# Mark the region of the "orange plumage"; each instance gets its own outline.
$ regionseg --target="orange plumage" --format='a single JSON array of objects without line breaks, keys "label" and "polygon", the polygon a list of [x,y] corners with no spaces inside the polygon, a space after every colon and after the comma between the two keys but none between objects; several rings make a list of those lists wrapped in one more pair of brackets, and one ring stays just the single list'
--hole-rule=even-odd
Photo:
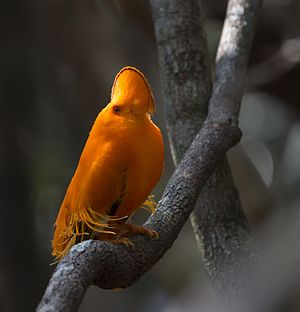
[{"label": "orange plumage", "polygon": [[68,188],[64,199],[61,205],[55,225],[55,231],[52,243],[53,255],[58,259],[63,257],[72,245],[89,238],[104,239],[131,245],[128,235],[133,232],[143,233],[156,237],[156,232],[141,227],[126,223],[132,214],[144,204],[153,211],[154,207],[152,200],[147,199],[162,174],[164,158],[164,147],[161,133],[158,127],[152,122],[150,114],[156,110],[150,86],[142,73],[133,67],[125,67],[117,74],[112,88],[111,101],[99,114],[93,126],[79,161],[78,166]]}]

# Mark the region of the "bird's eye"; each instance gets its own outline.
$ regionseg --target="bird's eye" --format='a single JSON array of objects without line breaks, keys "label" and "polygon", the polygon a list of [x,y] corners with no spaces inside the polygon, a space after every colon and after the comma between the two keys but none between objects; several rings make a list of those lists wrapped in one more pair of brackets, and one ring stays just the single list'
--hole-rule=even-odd
[{"label": "bird's eye", "polygon": [[114,107],[113,105],[113,110],[115,113],[119,113],[121,110],[119,106],[115,105]]}]

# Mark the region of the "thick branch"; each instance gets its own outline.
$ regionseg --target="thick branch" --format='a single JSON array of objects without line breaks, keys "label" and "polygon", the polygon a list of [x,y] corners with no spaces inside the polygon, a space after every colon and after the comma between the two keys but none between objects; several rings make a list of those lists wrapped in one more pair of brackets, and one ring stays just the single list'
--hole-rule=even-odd
[{"label": "thick branch", "polygon": [[[150,0],[154,20],[159,53],[160,67],[163,82],[167,127],[173,150],[173,159],[176,164],[188,147],[191,139],[197,132],[206,116],[207,111],[211,77],[209,67],[206,38],[201,16],[196,1],[185,2],[181,1],[162,1]],[[248,228],[247,221],[241,207],[241,203],[227,161],[223,160],[209,178],[191,215],[192,222],[201,251],[205,267],[217,291],[227,300],[242,301],[241,297],[246,295],[245,290],[240,281],[239,275],[249,266],[249,262],[244,261],[245,256],[255,263],[255,249]],[[243,83],[252,42],[260,1],[233,0],[229,1],[227,14],[217,56],[216,75],[211,98],[209,104],[209,113],[208,120],[226,122],[230,124],[238,124],[238,115],[243,89]],[[172,40],[174,35],[174,28],[180,38],[181,32],[173,26],[179,16],[175,15],[176,9],[188,4],[198,17],[195,33],[196,46],[180,49],[183,53],[177,52],[176,41]],[[172,19],[168,27],[164,27],[164,21],[170,19],[171,13]],[[201,73],[197,72],[200,67]]]},{"label": "thick branch", "polygon": [[178,163],[201,127],[207,114],[207,105],[211,92],[211,73],[209,57],[207,47],[206,33],[203,27],[203,20],[198,0],[194,0],[184,1],[180,0],[166,1],[150,0],[155,29],[158,48],[160,70],[164,97],[164,107],[168,133],[172,150],[172,155],[176,165]]},{"label": "thick branch", "polygon": [[246,75],[246,71],[254,37],[259,12],[262,0],[229,0],[226,16],[222,33],[217,54],[216,63],[216,77],[213,87],[213,91],[210,103],[210,118],[216,120],[225,118],[234,122],[238,122],[238,117],[243,90],[244,82]]},{"label": "thick branch", "polygon": [[[238,192],[235,187],[227,160],[224,159],[209,179],[199,198],[198,209],[195,209],[192,221],[201,250],[204,264],[211,279],[216,289],[229,304],[232,310],[246,311],[250,304],[248,300],[249,294],[244,277],[257,263],[256,250],[249,232],[247,221],[241,208]],[[256,26],[261,0],[229,0],[226,17],[217,55],[216,76],[213,86],[213,90],[209,105],[209,113],[208,118],[216,121],[225,119],[232,124],[238,124],[238,117],[243,90],[243,85],[246,74],[246,70]]]}]

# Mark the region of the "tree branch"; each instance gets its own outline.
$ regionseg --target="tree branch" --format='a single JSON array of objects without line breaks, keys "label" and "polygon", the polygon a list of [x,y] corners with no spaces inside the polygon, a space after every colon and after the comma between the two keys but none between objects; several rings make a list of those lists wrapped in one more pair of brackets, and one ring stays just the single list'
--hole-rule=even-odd
[{"label": "tree branch", "polygon": [[[202,191],[193,216],[192,221],[200,248],[204,264],[215,288],[224,300],[228,302],[231,310],[246,311],[250,305],[247,282],[244,278],[257,263],[256,249],[249,232],[246,218],[242,210],[238,192],[234,184],[227,159],[223,159],[208,180],[206,186]],[[231,124],[238,124],[238,117],[248,61],[251,49],[261,2],[260,0],[229,0],[225,21],[216,59],[216,76],[213,86],[213,90],[209,105],[208,119],[216,120],[225,119]]]},{"label": "tree branch", "polygon": [[[207,179],[214,169],[219,161],[224,157],[227,150],[238,142],[241,135],[236,122],[229,122],[236,119],[236,109],[230,113],[231,106],[222,99],[218,103],[211,106],[209,117],[195,138],[172,176],[160,201],[156,213],[147,221],[146,226],[156,230],[160,235],[159,240],[150,240],[140,235],[135,235],[132,239],[135,246],[134,250],[100,241],[88,241],[75,245],[67,256],[58,265],[50,281],[43,298],[38,307],[37,311],[76,311],[78,308],[87,288],[92,284],[108,289],[128,287],[137,280],[155,264],[171,246],[192,210]],[[202,69],[203,61],[199,67],[195,64],[195,72],[190,70],[189,66],[184,67],[185,61],[185,51],[179,49],[193,44],[199,26],[200,16],[196,1],[175,1],[180,8],[172,13],[177,17],[175,23],[179,28],[182,23],[187,26],[174,37],[174,46],[178,44],[178,52],[182,58],[182,62],[178,63],[178,75],[182,75],[181,68],[186,68],[184,74],[187,80],[186,89],[187,98],[194,97],[196,102],[196,91],[205,79]],[[199,85],[189,85],[189,77],[197,71]],[[181,114],[187,119],[194,117],[182,106]],[[176,79],[176,75],[166,75],[163,80]],[[169,14],[166,23],[170,23],[173,14]],[[155,25],[159,23],[154,14],[154,21]],[[159,2],[166,6],[168,1]],[[190,10],[193,5],[195,10]],[[152,7],[155,1],[151,1]],[[200,56],[196,52],[195,57]],[[221,112],[220,117],[217,111]]]},{"label": "tree branch", "polygon": [[211,94],[211,69],[207,45],[206,35],[203,25],[202,16],[198,0],[180,1],[181,0],[167,1],[150,0],[151,9],[154,22],[159,59],[160,70],[162,83],[162,88],[164,95],[164,107],[168,133],[170,140],[172,155],[176,165],[178,163],[189,146],[193,139],[200,129],[206,117],[208,108],[208,101]]},{"label": "tree branch", "polygon": [[[172,147],[173,157],[175,164],[179,161],[206,117],[207,109],[209,103],[209,111],[208,120],[226,122],[234,125],[238,124],[238,116],[243,89],[243,83],[254,34],[256,21],[261,1],[237,0],[229,1],[228,8],[217,56],[216,73],[212,95],[209,101],[211,76],[209,66],[206,37],[201,15],[201,11],[198,7],[198,1],[172,1],[168,3],[163,1],[150,0],[155,23],[155,27],[158,46],[161,76],[162,76],[167,126]],[[241,283],[240,275],[247,270],[256,257],[255,252],[255,247],[250,236],[246,218],[241,208],[241,203],[226,159],[223,159],[209,178],[201,193],[194,210],[191,215],[191,220],[202,255],[204,265],[216,289],[226,301],[234,301],[241,305],[247,295],[245,288]],[[190,16],[198,15],[198,19],[191,31],[195,34],[194,45],[177,46],[176,34],[181,33],[186,22],[176,25],[178,13],[184,6],[190,6]],[[245,258],[252,259],[245,262]]]}]

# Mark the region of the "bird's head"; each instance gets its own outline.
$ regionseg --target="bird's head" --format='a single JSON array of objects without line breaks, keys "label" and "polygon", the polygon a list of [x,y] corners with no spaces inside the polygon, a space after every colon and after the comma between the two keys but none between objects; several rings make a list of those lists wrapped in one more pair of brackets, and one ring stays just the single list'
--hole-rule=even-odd
[{"label": "bird's head", "polygon": [[133,67],[128,66],[123,68],[122,68],[115,78],[112,88],[111,97],[111,101],[108,107],[113,113],[121,116],[129,114],[137,117],[142,115],[151,114],[155,112],[155,106],[153,97],[150,86],[142,72]]}]

